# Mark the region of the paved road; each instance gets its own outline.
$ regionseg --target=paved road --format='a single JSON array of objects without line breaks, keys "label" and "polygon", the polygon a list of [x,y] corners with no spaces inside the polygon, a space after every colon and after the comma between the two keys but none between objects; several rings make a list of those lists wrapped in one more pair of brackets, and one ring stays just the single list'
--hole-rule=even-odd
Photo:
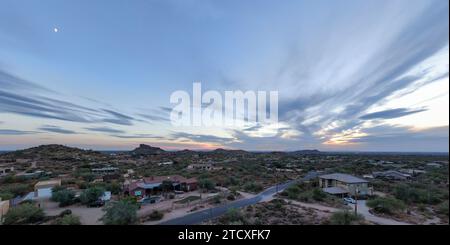
[{"label": "paved road", "polygon": [[231,208],[241,208],[246,206],[255,204],[273,195],[278,191],[282,191],[291,185],[298,181],[304,180],[305,178],[298,180],[293,180],[268,188],[257,195],[251,198],[244,199],[240,200],[217,207],[212,208],[188,214],[182,217],[177,218],[160,223],[160,225],[189,225],[198,224],[209,219],[215,218],[220,216],[224,214]]}]

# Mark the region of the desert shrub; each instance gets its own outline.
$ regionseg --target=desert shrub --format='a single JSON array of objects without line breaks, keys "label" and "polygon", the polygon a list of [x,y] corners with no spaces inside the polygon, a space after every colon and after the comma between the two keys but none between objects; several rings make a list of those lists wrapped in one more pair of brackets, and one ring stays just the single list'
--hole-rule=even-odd
[{"label": "desert shrub", "polygon": [[213,197],[211,201],[211,203],[216,204],[220,204],[221,202],[221,197],[218,195],[217,195]]},{"label": "desert shrub", "polygon": [[240,210],[234,208],[230,208],[225,215],[221,217],[220,221],[225,224],[230,224],[238,222],[245,224],[246,222],[246,220],[244,216],[241,212]]},{"label": "desert shrub", "polygon": [[442,202],[446,199],[448,199],[448,189],[447,194],[443,193],[440,189],[427,186],[417,185],[416,187],[412,187],[405,184],[401,184],[403,185],[396,186],[394,190],[394,196],[398,199],[403,201],[407,203],[437,204]]},{"label": "desert shrub", "polygon": [[153,221],[160,220],[163,218],[164,214],[165,213],[161,213],[163,212],[157,210],[153,210],[151,214],[148,216],[149,220]]},{"label": "desert shrub", "polygon": [[85,190],[81,193],[80,198],[81,203],[89,206],[89,205],[93,204],[103,195],[104,191],[104,189],[99,187],[93,187]]},{"label": "desert shrub", "polygon": [[117,202],[111,202],[103,209],[105,212],[104,216],[100,220],[106,225],[131,225],[136,224],[138,220],[137,216],[137,212],[138,206],[130,201],[126,200],[122,200]]},{"label": "desert shrub", "polygon": [[314,190],[313,188],[312,194],[312,198],[317,201],[323,201],[327,196],[327,194],[320,189],[319,188],[315,188]]},{"label": "desert shrub", "polygon": [[246,183],[243,187],[244,190],[248,192],[252,192],[254,193],[259,192],[263,190],[263,186],[261,184],[254,182],[248,182],[250,183]]},{"label": "desert shrub", "polygon": [[81,223],[79,217],[72,214],[68,214],[58,218],[52,223],[55,225],[81,225]]},{"label": "desert shrub", "polygon": [[215,187],[215,183],[211,180],[207,178],[204,178],[199,180],[199,184],[200,188],[207,190],[213,190]]},{"label": "desert shrub", "polygon": [[5,216],[4,223],[5,225],[24,224],[30,224],[38,222],[44,219],[44,214],[43,210],[30,203],[25,203],[11,209],[8,212]]},{"label": "desert shrub", "polygon": [[402,211],[405,209],[405,205],[402,201],[395,198],[387,197],[378,197],[367,201],[367,206],[371,208],[375,211],[381,213],[391,214],[395,214],[397,212]]},{"label": "desert shrub", "polygon": [[236,199],[236,198],[233,194],[229,194],[227,197],[227,201],[228,200],[232,201]]},{"label": "desert shrub", "polygon": [[13,194],[14,198],[16,196],[21,196],[28,193],[31,189],[29,185],[28,184],[16,183],[17,184],[12,184],[7,186],[3,188],[2,189],[0,192],[4,192]]},{"label": "desert shrub", "polygon": [[359,215],[355,215],[354,213],[350,212],[347,210],[344,211],[334,212],[330,218],[330,224],[333,225],[353,225],[357,224],[361,221],[364,220],[363,216]]},{"label": "desert shrub", "polygon": [[5,191],[4,192],[0,192],[0,199],[3,200],[9,200],[14,198],[14,194],[10,193],[12,192]]},{"label": "desert shrub", "polygon": [[438,213],[446,216],[449,216],[449,201],[446,201],[444,202],[439,205],[438,204],[437,211]]},{"label": "desert shrub", "polygon": [[75,199],[75,193],[73,190],[64,189],[56,190],[58,191],[53,190],[51,200],[59,203],[59,206],[62,207],[68,206],[76,202]]},{"label": "desert shrub", "polygon": [[301,191],[300,187],[296,185],[293,185],[289,187],[284,191],[282,193],[283,196],[286,196],[291,199],[297,199],[299,194]]}]

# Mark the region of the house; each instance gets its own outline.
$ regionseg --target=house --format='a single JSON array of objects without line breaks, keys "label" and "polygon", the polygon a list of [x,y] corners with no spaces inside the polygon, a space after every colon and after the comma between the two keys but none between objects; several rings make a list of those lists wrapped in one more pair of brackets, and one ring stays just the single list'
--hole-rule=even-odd
[{"label": "house", "polygon": [[43,198],[50,198],[52,194],[52,189],[57,186],[61,186],[61,181],[60,179],[56,179],[54,180],[40,181],[34,185],[34,198],[38,199]]},{"label": "house", "polygon": [[0,168],[0,176],[4,176],[14,171],[14,167],[3,167],[5,168]]},{"label": "house", "polygon": [[187,169],[190,170],[201,170],[208,171],[217,170],[221,170],[224,168],[220,167],[216,167],[212,164],[211,163],[208,163],[204,164],[191,164],[187,166]]},{"label": "house", "polygon": [[405,173],[410,175],[413,176],[417,176],[417,175],[426,173],[426,171],[425,170],[415,169],[400,169],[399,172]]},{"label": "house", "polygon": [[328,174],[319,176],[319,185],[324,192],[334,195],[344,196],[349,195],[353,196],[356,194],[363,196],[371,194],[371,190],[368,186],[368,181],[348,174],[338,173],[334,173],[332,174]]},{"label": "house", "polygon": [[36,170],[38,171],[31,172],[27,173],[29,172],[24,172],[16,174],[17,177],[21,177],[29,179],[33,178],[37,178],[45,175],[49,173],[47,173],[41,170]]},{"label": "house", "polygon": [[378,178],[390,180],[407,180],[411,178],[412,177],[410,174],[404,173],[398,171],[392,170],[388,170],[390,171],[378,172],[374,172],[371,174],[375,177],[373,178]]},{"label": "house", "polygon": [[104,167],[102,168],[95,168],[91,170],[94,173],[103,174],[114,173],[120,169],[116,167]]},{"label": "house", "polygon": [[158,166],[162,166],[171,165],[173,164],[173,161],[166,161],[168,162],[163,162],[157,163]]},{"label": "house", "polygon": [[138,197],[143,197],[147,196],[156,195],[162,192],[164,187],[162,186],[163,182],[167,182],[171,184],[169,190],[186,191],[191,191],[197,189],[198,183],[197,178],[190,178],[188,179],[178,175],[173,175],[169,176],[157,176],[146,178],[142,180],[130,183],[125,188],[125,194]]}]

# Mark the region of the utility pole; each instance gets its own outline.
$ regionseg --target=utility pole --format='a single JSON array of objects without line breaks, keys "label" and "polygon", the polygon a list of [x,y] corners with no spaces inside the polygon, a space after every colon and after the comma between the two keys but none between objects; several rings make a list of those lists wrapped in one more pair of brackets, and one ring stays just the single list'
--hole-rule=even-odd
[{"label": "utility pole", "polygon": [[358,187],[356,187],[355,190],[355,216],[357,216],[357,212],[358,198]]}]

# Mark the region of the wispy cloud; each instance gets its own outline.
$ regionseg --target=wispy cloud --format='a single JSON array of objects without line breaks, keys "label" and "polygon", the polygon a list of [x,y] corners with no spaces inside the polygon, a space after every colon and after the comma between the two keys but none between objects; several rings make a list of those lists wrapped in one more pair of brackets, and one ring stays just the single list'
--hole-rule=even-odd
[{"label": "wispy cloud", "polygon": [[96,132],[111,133],[117,133],[121,134],[126,132],[125,131],[117,129],[106,127],[86,127],[88,128],[84,128],[87,130]]},{"label": "wispy cloud", "polygon": [[3,112],[13,113],[26,116],[75,122],[82,123],[89,123],[106,122],[121,125],[132,125],[133,118],[122,113],[108,109],[92,108],[50,97],[56,93],[32,82],[21,79],[1,70],[0,71],[0,113]]},{"label": "wispy cloud", "polygon": [[232,138],[215,136],[213,135],[205,135],[193,134],[181,132],[176,132],[171,134],[171,138],[175,140],[188,141],[199,142],[203,143],[207,142],[212,143],[216,143],[225,144],[233,141],[234,139]]},{"label": "wispy cloud", "polygon": [[35,134],[39,132],[31,131],[16,130],[8,129],[0,129],[0,135],[22,135]]},{"label": "wispy cloud", "polygon": [[55,133],[64,134],[74,134],[78,133],[72,130],[64,129],[58,126],[50,125],[45,125],[37,129],[44,131]]},{"label": "wispy cloud", "polygon": [[398,109],[393,109],[381,111],[370,113],[360,117],[360,118],[364,120],[377,119],[389,119],[401,117],[421,112],[428,110],[424,108],[422,109],[416,109],[400,108],[396,108]]},{"label": "wispy cloud", "polygon": [[136,134],[132,135],[128,134],[126,135],[111,135],[111,136],[119,138],[128,139],[164,139],[164,137],[154,135],[150,134]]}]

